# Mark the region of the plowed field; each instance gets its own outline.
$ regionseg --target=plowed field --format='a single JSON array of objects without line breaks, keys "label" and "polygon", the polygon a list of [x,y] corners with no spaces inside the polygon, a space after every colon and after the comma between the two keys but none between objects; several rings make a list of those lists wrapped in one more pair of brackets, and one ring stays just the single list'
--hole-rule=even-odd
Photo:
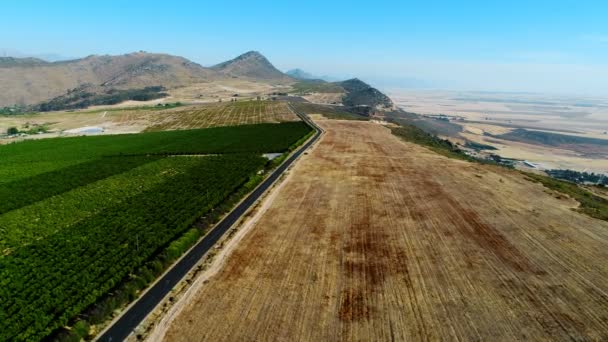
[{"label": "plowed field", "polygon": [[218,274],[198,289],[194,299],[186,303],[163,335],[167,341],[206,341],[464,340],[608,340],[608,224],[573,211],[576,202],[529,181],[517,172],[445,158],[416,145],[399,141],[387,128],[367,122],[317,120],[327,132],[317,147],[300,161],[266,212],[236,247]]}]

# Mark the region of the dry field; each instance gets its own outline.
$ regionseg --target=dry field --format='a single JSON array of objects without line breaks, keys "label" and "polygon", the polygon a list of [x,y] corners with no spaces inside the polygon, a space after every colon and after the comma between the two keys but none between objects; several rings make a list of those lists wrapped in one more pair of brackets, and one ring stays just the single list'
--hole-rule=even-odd
[{"label": "dry field", "polygon": [[198,290],[171,322],[163,338],[168,341],[206,341],[465,340],[513,341],[518,340],[608,340],[608,224],[573,212],[576,203],[525,179],[517,172],[444,158],[419,146],[399,141],[387,128],[368,122],[316,120],[328,131],[317,147],[299,162],[267,210],[227,258],[221,270]]},{"label": "dry field", "polygon": [[497,150],[488,152],[497,154],[505,158],[511,158],[530,161],[537,165],[542,169],[568,169],[591,172],[602,173],[608,173],[608,159],[600,158],[588,158],[574,151],[548,146],[535,145],[484,136],[483,132],[494,134],[493,132],[500,132],[500,129],[486,128],[491,125],[483,125],[483,131],[479,134],[471,125],[467,125],[464,132],[459,134],[468,140],[488,145],[494,146]]},{"label": "dry field", "polygon": [[569,131],[579,131],[586,134],[601,134],[608,130],[608,98],[600,98],[517,93],[463,92],[431,90],[427,91],[407,90],[396,90],[389,93],[394,101],[408,111],[420,114],[444,114],[463,117],[468,120],[520,125],[528,127],[555,129]]},{"label": "dry field", "polygon": [[[53,112],[30,115],[8,116],[0,116],[0,132],[4,132],[10,127],[17,127],[24,130],[28,127],[45,126],[54,133],[35,135],[27,138],[46,138],[64,135],[66,130],[77,130],[84,127],[98,127],[103,129],[105,134],[136,133],[145,130],[161,130],[203,128],[247,124],[287,122],[300,120],[297,116],[290,111],[286,103],[266,101],[252,101],[247,100],[238,102],[226,102],[194,105],[161,110],[154,107],[138,108],[110,108],[69,112]],[[0,139],[0,144],[13,141],[16,139]]]},{"label": "dry field", "polygon": [[[422,114],[443,114],[467,121],[454,120],[450,121],[463,127],[462,138],[496,147],[498,151],[490,151],[503,157],[527,160],[539,165],[543,169],[568,169],[601,173],[608,173],[608,159],[587,156],[583,147],[567,148],[557,148],[553,146],[543,146],[487,137],[484,133],[496,135],[507,133],[516,128],[524,128],[580,137],[600,139],[608,139],[608,98],[590,97],[559,96],[555,95],[475,92],[397,90],[390,93],[395,102],[407,111]],[[463,140],[456,137],[449,137],[456,142]]]},{"label": "dry field", "polygon": [[248,124],[269,123],[295,121],[300,120],[289,108],[286,102],[256,101],[245,101],[226,104],[222,103],[213,104],[191,108],[187,108],[156,114],[150,119],[153,123],[147,130],[168,130],[225,126]]},{"label": "dry field", "polygon": [[341,103],[344,93],[315,93],[308,95],[302,97],[306,99],[306,100],[313,103],[324,104],[332,104]]},{"label": "dry field", "polygon": [[285,92],[292,88],[283,84],[270,84],[262,82],[258,82],[242,79],[220,79],[212,82],[204,83],[198,83],[190,86],[168,90],[173,100],[174,101],[197,102],[217,102],[220,98],[226,100],[230,98],[235,94],[239,94],[240,97],[253,97],[265,95],[274,92]]}]

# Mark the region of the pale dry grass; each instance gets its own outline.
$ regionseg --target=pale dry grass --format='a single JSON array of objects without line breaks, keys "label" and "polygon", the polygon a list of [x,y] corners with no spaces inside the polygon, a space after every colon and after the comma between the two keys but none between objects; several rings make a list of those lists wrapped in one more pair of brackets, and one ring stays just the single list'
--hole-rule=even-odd
[{"label": "pale dry grass", "polygon": [[344,93],[314,93],[309,95],[303,96],[303,98],[310,102],[314,103],[323,104],[338,104],[342,103],[342,98],[344,95]]},{"label": "pale dry grass", "polygon": [[0,132],[5,132],[10,127],[16,127],[22,130],[26,130],[37,125],[44,125],[54,133],[49,133],[14,139],[0,139],[0,144],[12,142],[16,140],[50,138],[64,135],[64,131],[90,126],[103,128],[105,134],[137,133],[145,130],[149,131],[204,128],[249,124],[290,122],[300,120],[284,102],[243,100],[235,103],[228,102],[192,105],[168,109],[164,109],[152,107],[148,108],[106,108],[68,112],[53,112],[30,115],[0,116]]},{"label": "pale dry grass", "polygon": [[270,93],[286,91],[291,88],[284,85],[276,84],[276,85],[263,82],[255,82],[250,80],[238,79],[220,79],[212,82],[204,83],[199,83],[184,87],[168,90],[173,99],[190,102],[216,102],[220,99],[227,100],[237,93],[241,97],[252,97],[263,96]]},{"label": "pale dry grass", "polygon": [[245,101],[233,103],[218,103],[202,106],[190,107],[157,113],[147,118],[152,122],[147,130],[168,130],[202,128],[242,125],[247,124],[274,123],[298,121],[299,119],[289,108],[286,102],[262,101]]},{"label": "pale dry grass", "polygon": [[227,259],[222,270],[197,292],[173,322],[164,339],[168,341],[237,341],[434,340],[607,340],[608,334],[608,224],[574,212],[575,202],[528,181],[515,171],[447,159],[416,145],[402,142],[383,127],[372,123],[318,120],[327,131],[318,147],[296,165],[292,175],[267,211]]}]

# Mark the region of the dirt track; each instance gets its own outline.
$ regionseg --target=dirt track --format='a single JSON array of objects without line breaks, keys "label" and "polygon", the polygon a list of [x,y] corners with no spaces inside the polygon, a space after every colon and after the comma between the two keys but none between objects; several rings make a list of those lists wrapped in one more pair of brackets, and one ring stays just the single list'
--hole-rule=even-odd
[{"label": "dirt track", "polygon": [[401,142],[384,127],[365,122],[318,121],[328,132],[314,151],[300,161],[271,206],[226,261],[222,270],[201,289],[176,317],[165,336],[166,341],[369,340],[537,340],[549,339],[608,340],[608,224],[578,214],[571,210],[575,203],[526,180],[515,172],[443,158],[416,145]]}]

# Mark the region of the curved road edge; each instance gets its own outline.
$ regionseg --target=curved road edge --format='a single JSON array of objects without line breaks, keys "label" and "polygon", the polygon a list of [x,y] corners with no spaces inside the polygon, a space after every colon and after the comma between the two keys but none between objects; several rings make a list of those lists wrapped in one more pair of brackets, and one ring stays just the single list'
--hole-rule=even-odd
[{"label": "curved road edge", "polygon": [[325,131],[317,125],[305,114],[288,105],[291,110],[316,131],[315,135],[291,155],[280,165],[257,187],[231,211],[208,233],[172,266],[114,321],[96,337],[95,341],[112,342],[125,340],[135,329],[157,306],[186,275],[198,264],[200,260],[223,236],[258,200],[301,155],[320,138]]}]

